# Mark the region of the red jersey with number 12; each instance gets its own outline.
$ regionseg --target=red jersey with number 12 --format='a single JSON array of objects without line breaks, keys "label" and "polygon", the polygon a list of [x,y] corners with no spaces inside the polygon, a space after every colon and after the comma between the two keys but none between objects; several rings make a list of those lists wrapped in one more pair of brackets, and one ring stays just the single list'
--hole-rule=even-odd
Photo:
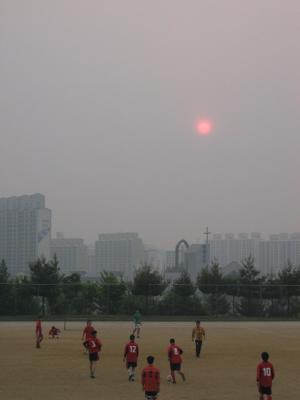
[{"label": "red jersey with number 12", "polygon": [[125,345],[124,352],[124,357],[126,357],[127,362],[137,362],[138,355],[139,353],[139,349],[137,343],[131,341]]},{"label": "red jersey with number 12", "polygon": [[172,365],[173,364],[180,364],[182,363],[182,359],[181,355],[183,352],[181,348],[174,344],[171,344],[168,348],[168,357]]},{"label": "red jersey with number 12", "polygon": [[274,379],[275,375],[274,368],[271,362],[262,362],[258,364],[257,369],[257,378],[256,378],[260,385],[264,387],[271,387],[272,385],[272,380]]}]

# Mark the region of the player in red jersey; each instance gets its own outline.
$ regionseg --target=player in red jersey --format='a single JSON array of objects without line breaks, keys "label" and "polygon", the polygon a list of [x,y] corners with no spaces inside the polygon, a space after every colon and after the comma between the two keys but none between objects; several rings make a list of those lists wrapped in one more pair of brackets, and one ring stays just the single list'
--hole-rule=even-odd
[{"label": "player in red jersey", "polygon": [[50,330],[49,329],[48,338],[56,339],[59,339],[60,333],[60,329],[55,327],[56,326],[52,326]]},{"label": "player in red jersey", "polygon": [[130,342],[129,342],[125,345],[124,352],[123,361],[127,360],[126,361],[126,368],[128,369],[129,381],[134,381],[135,379],[135,369],[137,366],[137,361],[139,353],[139,350],[138,345],[135,341],[135,337],[132,333],[132,335],[130,335]]},{"label": "player in red jersey", "polygon": [[170,344],[168,348],[168,359],[170,363],[170,368],[172,379],[172,383],[176,383],[175,375],[175,371],[177,371],[181,377],[184,382],[185,380],[185,376],[182,370],[181,371],[182,358],[181,356],[183,352],[181,348],[175,344],[175,340],[176,339],[172,338],[170,340]]},{"label": "player in red jersey", "polygon": [[35,330],[36,336],[36,348],[40,348],[40,343],[41,343],[43,339],[42,328],[41,320],[41,316],[40,315],[36,321],[36,326]]},{"label": "player in red jersey", "polygon": [[269,359],[269,355],[266,351],[261,354],[262,362],[258,363],[256,377],[257,385],[259,393],[259,399],[262,400],[272,400],[272,382],[275,376],[274,368],[272,364],[268,361]]},{"label": "player in red jersey", "polygon": [[158,394],[160,390],[160,370],[153,365],[154,360],[154,356],[148,356],[147,358],[148,366],[143,369],[142,374],[141,380],[142,384],[142,389],[145,393],[145,396],[147,400],[156,400]]},{"label": "player in red jersey", "polygon": [[91,336],[87,339],[86,344],[86,348],[87,348],[89,352],[90,368],[90,377],[95,379],[95,375],[96,363],[99,359],[99,352],[101,351],[102,345],[101,341],[97,338],[97,331],[94,330],[91,334]]},{"label": "player in red jersey", "polygon": [[82,339],[83,345],[85,348],[87,353],[88,348],[87,347],[87,341],[91,336],[92,338],[92,332],[95,331],[94,327],[92,325],[92,321],[88,320],[87,319],[86,326],[83,331],[82,335]]}]

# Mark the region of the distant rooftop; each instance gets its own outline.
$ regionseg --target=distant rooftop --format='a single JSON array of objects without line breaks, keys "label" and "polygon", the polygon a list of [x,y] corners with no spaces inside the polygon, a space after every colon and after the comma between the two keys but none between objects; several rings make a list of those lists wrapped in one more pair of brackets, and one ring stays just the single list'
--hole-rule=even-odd
[{"label": "distant rooftop", "polygon": [[0,211],[13,211],[31,209],[41,209],[45,208],[45,197],[43,194],[37,193],[36,194],[16,196],[4,198],[0,198]]},{"label": "distant rooftop", "polygon": [[133,232],[126,232],[122,233],[109,233],[99,234],[98,237],[99,240],[113,240],[132,239],[138,239],[138,233]]}]

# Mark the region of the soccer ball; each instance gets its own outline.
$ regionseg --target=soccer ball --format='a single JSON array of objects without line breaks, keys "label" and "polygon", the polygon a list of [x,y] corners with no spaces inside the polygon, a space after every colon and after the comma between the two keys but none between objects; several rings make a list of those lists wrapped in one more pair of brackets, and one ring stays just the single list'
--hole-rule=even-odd
[{"label": "soccer ball", "polygon": [[167,382],[170,383],[172,382],[172,376],[169,374],[167,377]]}]

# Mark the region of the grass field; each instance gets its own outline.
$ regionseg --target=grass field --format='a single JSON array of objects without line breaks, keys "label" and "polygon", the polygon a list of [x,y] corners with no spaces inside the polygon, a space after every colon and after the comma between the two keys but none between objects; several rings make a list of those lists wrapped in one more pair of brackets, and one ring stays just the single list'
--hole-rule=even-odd
[{"label": "grass field", "polygon": [[[160,367],[162,380],[160,399],[172,400],[176,399],[231,400],[249,400],[258,398],[255,383],[255,372],[261,351],[268,351],[275,368],[276,376],[273,387],[273,399],[292,400],[299,398],[300,388],[300,322],[208,322],[203,324],[207,332],[207,339],[203,347],[202,358],[196,359],[194,355],[194,346],[191,340],[191,331],[194,323],[156,322],[144,323],[139,341],[141,355],[137,372],[138,378],[136,382],[128,382],[128,377],[122,358],[123,348],[133,326],[127,322],[101,322],[93,324],[98,331],[103,344],[103,350],[97,366],[95,381],[89,378],[88,359],[83,353],[80,340],[84,323],[67,323],[68,330],[64,332],[62,323],[55,324],[62,329],[62,336],[58,341],[45,338],[52,323],[43,323],[44,339],[41,349],[36,349],[34,341],[34,322],[1,322],[0,327],[0,400],[77,400],[81,399],[124,400],[144,399],[140,383],[140,372],[145,363],[146,355],[153,354],[156,359],[156,366]],[[169,384],[166,379],[168,372],[166,349],[170,337],[175,337],[177,344],[183,348],[183,365],[187,380],[184,384],[178,376],[177,385]]]}]

